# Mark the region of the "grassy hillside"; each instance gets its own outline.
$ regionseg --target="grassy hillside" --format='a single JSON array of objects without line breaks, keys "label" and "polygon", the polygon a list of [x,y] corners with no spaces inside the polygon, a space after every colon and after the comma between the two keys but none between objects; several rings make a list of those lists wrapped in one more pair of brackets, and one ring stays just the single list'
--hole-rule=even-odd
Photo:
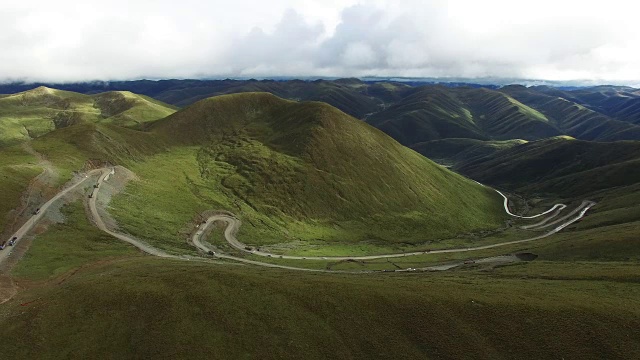
[{"label": "grassy hillside", "polygon": [[478,127],[492,139],[499,140],[522,139],[533,140],[562,134],[555,128],[543,114],[500,92],[483,88],[477,89],[460,88],[455,90],[455,94],[469,108]]},{"label": "grassy hillside", "polygon": [[379,111],[384,99],[392,99],[395,93],[401,91],[392,85],[386,87],[384,92],[374,90],[370,95],[367,91],[368,87],[361,82],[335,81],[290,81],[286,82],[265,80],[261,81],[243,81],[229,80],[227,81],[209,83],[193,88],[183,88],[167,91],[157,95],[157,99],[182,106],[187,106],[208,97],[237,93],[258,92],[268,92],[283,98],[308,101],[320,101],[325,102],[357,118],[362,118],[367,114]]},{"label": "grassy hillside", "polygon": [[297,359],[357,358],[432,359],[529,359],[550,358],[561,354],[566,358],[595,359],[619,359],[640,357],[640,345],[637,330],[640,324],[639,287],[617,275],[594,279],[564,270],[540,274],[544,269],[517,269],[528,273],[527,278],[513,278],[513,272],[402,276],[392,275],[315,275],[241,267],[139,259],[91,266],[66,279],[24,292],[4,306],[0,318],[0,335],[4,339],[0,354],[4,358],[43,358],[60,359],[96,357],[137,358],[168,357],[190,359],[286,358]]},{"label": "grassy hillside", "polygon": [[[264,244],[299,240],[324,242],[365,241],[371,244],[394,242],[422,242],[473,230],[499,226],[504,215],[497,194],[444,169],[394,141],[383,133],[323,103],[299,103],[283,100],[270,94],[253,93],[223,96],[204,100],[154,124],[150,131],[174,145],[170,151],[149,158],[131,167],[144,181],[130,185],[125,196],[114,198],[113,211],[130,232],[148,237],[186,244],[175,232],[202,210],[217,209],[233,211],[244,219],[240,234],[246,241]],[[137,214],[154,214],[152,219]]]},{"label": "grassy hillside", "polygon": [[73,172],[106,165],[127,165],[144,160],[145,156],[154,154],[164,149],[162,141],[150,134],[144,132],[108,124],[86,123],[59,129],[36,139],[32,143],[33,148],[54,164],[62,174],[61,181],[69,180]]},{"label": "grassy hillside", "polygon": [[159,119],[168,116],[176,110],[172,107],[145,97],[126,92],[111,92],[94,95],[87,95],[42,87],[0,98],[0,147],[39,137],[57,128],[62,128],[77,124],[101,122],[110,123],[125,126],[137,126],[142,123]]},{"label": "grassy hillside", "polygon": [[640,140],[640,126],[626,122],[613,119],[567,99],[550,95],[522,86],[506,86],[500,90],[521,102],[543,113],[563,134],[584,140],[606,141],[627,140]]},{"label": "grassy hillside", "polygon": [[554,96],[559,96],[582,105],[613,118],[635,124],[640,126],[640,95],[637,89],[619,86],[598,86],[590,88],[582,88],[570,91],[562,91],[548,87],[536,87],[535,90]]},{"label": "grassy hillside", "polygon": [[541,113],[500,92],[488,89],[460,88],[447,88],[440,86],[426,86],[417,88],[397,103],[367,119],[369,123],[381,129],[405,145],[413,145],[428,141],[450,138],[466,138],[480,140],[503,140],[518,139],[533,140],[561,134],[559,130]]},{"label": "grassy hillside", "polygon": [[373,115],[367,119],[368,123],[382,130],[404,145],[410,145],[420,142],[445,138],[469,138],[485,140],[490,138],[480,130],[475,123],[471,113],[460,100],[444,87],[423,87],[413,91],[399,102],[383,111]]},{"label": "grassy hillside", "polygon": [[0,236],[8,235],[11,226],[11,221],[16,210],[19,210],[22,197],[29,186],[32,179],[38,175],[43,169],[39,166],[36,158],[21,147],[17,146],[13,146],[4,149],[0,149],[0,185],[2,189],[0,192]]},{"label": "grassy hillside", "polygon": [[485,141],[473,139],[455,138],[450,138],[419,143],[412,145],[411,148],[432,160],[445,165],[454,166],[460,163],[467,163],[479,158],[487,158],[499,151],[526,143],[526,141],[520,139],[501,141]]},{"label": "grassy hillside", "polygon": [[479,181],[498,186],[530,192],[540,192],[568,196],[575,196],[613,187],[631,185],[640,182],[640,142],[628,142],[598,143],[569,139],[560,137],[532,142],[499,152],[493,155],[463,163],[459,167],[459,171]]}]

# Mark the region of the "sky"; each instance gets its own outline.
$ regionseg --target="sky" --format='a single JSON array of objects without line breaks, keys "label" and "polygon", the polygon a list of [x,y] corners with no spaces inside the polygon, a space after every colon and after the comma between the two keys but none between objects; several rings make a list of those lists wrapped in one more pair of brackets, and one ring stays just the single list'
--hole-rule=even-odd
[{"label": "sky", "polygon": [[180,78],[265,77],[287,76],[298,77],[428,77],[541,79],[558,81],[583,80],[600,83],[640,84],[640,27],[637,22],[640,4],[634,0],[582,1],[556,0],[517,1],[491,0],[476,1],[404,0],[276,0],[264,1],[242,0],[224,1],[176,0],[112,0],[108,1],[34,0],[10,1],[0,0],[0,81],[74,82],[78,81]]}]

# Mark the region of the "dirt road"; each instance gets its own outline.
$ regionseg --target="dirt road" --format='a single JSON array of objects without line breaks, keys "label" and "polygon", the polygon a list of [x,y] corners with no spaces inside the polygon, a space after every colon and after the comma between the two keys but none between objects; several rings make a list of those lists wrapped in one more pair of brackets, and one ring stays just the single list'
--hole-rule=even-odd
[{"label": "dirt road", "polygon": [[[573,223],[581,219],[590,208],[596,204],[594,202],[585,200],[580,206],[567,215],[551,223],[545,224],[549,218],[540,223],[542,229],[560,223],[562,223],[544,234],[530,238],[482,246],[402,253],[366,256],[344,256],[320,257],[277,255],[257,250],[247,250],[247,246],[237,239],[236,235],[241,225],[241,221],[232,216],[219,214],[211,216],[199,228],[192,237],[193,244],[199,249],[218,258],[254,265],[276,268],[305,271],[328,272],[330,270],[318,270],[281,265],[256,261],[219,253],[214,253],[214,249],[204,242],[202,238],[217,220],[227,224],[224,234],[226,240],[233,248],[255,255],[280,259],[303,260],[371,260],[429,254],[470,252],[500,247],[539,240],[555,234]],[[102,168],[90,171],[82,178],[71,184],[43,205],[38,213],[33,215],[14,235],[19,241],[44,215],[53,203],[75,189],[82,184],[93,179],[97,175],[96,185],[89,201],[90,215],[96,226],[101,230],[136,247],[144,252],[158,257],[185,260],[195,260],[191,257],[172,255],[145,243],[131,236],[113,231],[107,227],[99,212],[97,204],[101,186],[114,172],[114,168]],[[524,217],[512,214],[508,208],[508,199],[500,192],[495,190],[505,198],[505,209],[509,215],[526,219],[535,218],[555,211],[551,218],[556,216],[566,205],[558,204],[543,213],[532,216]],[[0,252],[0,264],[11,253],[6,249]],[[437,265],[432,268],[437,271]]]}]

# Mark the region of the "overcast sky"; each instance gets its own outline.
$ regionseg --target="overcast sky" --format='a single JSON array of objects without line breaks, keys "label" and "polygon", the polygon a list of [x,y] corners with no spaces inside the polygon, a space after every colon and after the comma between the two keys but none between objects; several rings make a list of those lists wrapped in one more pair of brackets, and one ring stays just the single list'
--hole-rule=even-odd
[{"label": "overcast sky", "polygon": [[5,1],[0,2],[0,81],[15,80],[62,82],[92,80],[116,80],[150,78],[257,77],[282,76],[398,76],[421,77],[497,77],[563,80],[621,81],[640,84],[640,5],[635,1],[578,1],[552,0],[521,1],[485,0],[480,1],[398,0],[275,0],[263,1],[241,0],[222,1],[218,0],[113,0],[105,1],[37,0]]}]

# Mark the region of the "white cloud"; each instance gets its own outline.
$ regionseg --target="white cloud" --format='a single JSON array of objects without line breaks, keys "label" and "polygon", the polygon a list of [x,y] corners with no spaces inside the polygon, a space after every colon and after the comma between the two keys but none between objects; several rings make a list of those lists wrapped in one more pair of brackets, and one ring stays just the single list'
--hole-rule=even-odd
[{"label": "white cloud", "polygon": [[60,0],[52,1],[27,0],[0,5],[0,80],[18,79],[52,81],[67,81],[150,78],[236,76],[361,76],[370,75],[393,76],[508,77],[539,78],[554,80],[586,79],[600,81],[638,81],[640,77],[640,47],[636,44],[640,32],[635,20],[640,6],[631,1],[611,0],[607,2],[541,0],[527,3],[502,0],[469,1],[417,0],[334,0],[212,1],[184,0],[136,1],[114,0],[109,2]]}]

